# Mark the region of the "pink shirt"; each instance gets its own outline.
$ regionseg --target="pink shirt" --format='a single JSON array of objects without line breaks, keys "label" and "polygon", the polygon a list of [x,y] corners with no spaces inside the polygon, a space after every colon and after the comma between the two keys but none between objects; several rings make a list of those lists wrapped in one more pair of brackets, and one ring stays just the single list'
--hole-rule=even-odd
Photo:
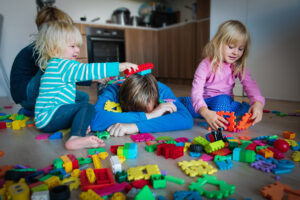
[{"label": "pink shirt", "polygon": [[[215,74],[211,70],[211,63],[209,58],[205,58],[199,65],[195,73],[194,78],[192,85],[191,95],[192,103],[194,108],[197,113],[199,109],[204,106],[208,107],[207,106],[204,99],[215,96],[224,94],[229,95],[233,97],[233,89],[235,85],[235,81],[236,77],[233,75],[233,71],[230,64],[224,62],[222,69],[219,68]],[[257,84],[251,76],[250,71],[246,68],[244,77],[241,81],[241,76],[238,76],[239,80],[240,80],[244,90],[249,98],[251,106],[255,101],[260,101],[264,106],[265,102],[265,98],[262,96]]]}]

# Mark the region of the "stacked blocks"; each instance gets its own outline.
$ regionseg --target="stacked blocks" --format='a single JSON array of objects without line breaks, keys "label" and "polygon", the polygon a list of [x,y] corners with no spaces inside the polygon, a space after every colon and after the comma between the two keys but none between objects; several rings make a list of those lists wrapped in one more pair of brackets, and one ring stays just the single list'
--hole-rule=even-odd
[{"label": "stacked blocks", "polygon": [[253,114],[247,113],[245,114],[239,122],[237,126],[235,120],[236,118],[234,114],[236,113],[232,112],[227,111],[227,112],[222,111],[218,111],[217,114],[222,117],[223,117],[228,121],[228,125],[227,125],[225,130],[234,132],[247,129],[252,125],[252,120],[251,122],[250,118],[252,115]]}]

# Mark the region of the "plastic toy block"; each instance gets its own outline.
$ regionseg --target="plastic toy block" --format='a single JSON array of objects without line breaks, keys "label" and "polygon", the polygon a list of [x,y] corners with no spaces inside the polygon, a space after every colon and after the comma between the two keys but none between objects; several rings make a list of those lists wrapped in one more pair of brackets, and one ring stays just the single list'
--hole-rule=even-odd
[{"label": "plastic toy block", "polygon": [[5,155],[4,151],[0,150],[0,157],[3,157]]},{"label": "plastic toy block", "polygon": [[249,143],[251,144],[247,145],[248,146],[244,149],[249,150],[255,151],[256,150],[257,144],[255,143]]},{"label": "plastic toy block", "polygon": [[50,200],[50,198],[49,191],[40,191],[38,192],[34,192],[31,196],[31,200]]},{"label": "plastic toy block", "polygon": [[225,156],[233,153],[232,152],[232,151],[227,148],[223,148],[221,149],[220,149],[211,153],[212,156],[220,155],[221,156]]},{"label": "plastic toy block", "polygon": [[[226,184],[226,182],[221,180],[216,180],[218,179],[214,176],[204,175],[203,178],[198,178],[196,183],[194,182],[192,182],[188,188],[193,191],[198,191],[200,195],[202,195],[209,198],[213,198],[218,199],[227,198],[227,197],[235,192],[235,186]],[[203,186],[206,184],[216,185],[220,189],[217,191],[209,191],[203,188]]]},{"label": "plastic toy block", "polygon": [[228,125],[226,125],[226,129],[224,130],[231,131],[236,131],[236,124],[235,119],[237,118],[233,115],[235,114],[234,112],[230,112],[218,111],[217,114],[222,117],[226,118],[227,122],[228,120]]},{"label": "plastic toy block", "polygon": [[200,157],[201,154],[196,152],[190,152],[190,156],[193,157]]},{"label": "plastic toy block", "polygon": [[92,190],[90,189],[86,192],[82,192],[79,197],[80,200],[105,200],[95,192]]},{"label": "plastic toy block", "polygon": [[300,161],[300,151],[295,151],[292,155],[292,157],[293,161],[298,162]]},{"label": "plastic toy block", "polygon": [[186,152],[189,148],[191,144],[192,143],[189,142],[185,143],[184,148],[184,152]]},{"label": "plastic toy block", "polygon": [[49,136],[49,140],[62,139],[63,137],[63,136],[62,132],[56,132],[54,133]]},{"label": "plastic toy block", "polygon": [[132,168],[130,168],[127,170],[128,176],[128,180],[130,181],[134,180],[138,180],[142,179],[149,180],[151,176],[151,175],[156,174],[161,174],[161,173],[157,165],[147,165],[143,166],[140,166]]},{"label": "plastic toy block", "polygon": [[226,159],[228,160],[216,161],[216,163],[217,167],[221,170],[228,170],[232,168],[233,166],[233,165],[230,159]]},{"label": "plastic toy block", "polygon": [[264,172],[269,173],[273,170],[272,169],[276,168],[276,165],[274,164],[269,163],[261,160],[257,161],[256,161],[252,163],[251,162],[251,167]]},{"label": "plastic toy block", "polygon": [[58,176],[51,176],[51,177],[43,181],[45,185],[46,184],[47,185],[49,189],[53,188],[61,184],[60,180]]},{"label": "plastic toy block", "polygon": [[59,177],[60,180],[62,180],[65,175],[66,177],[66,171],[62,168],[58,168],[60,169],[54,169],[49,172],[49,174],[55,176]]},{"label": "plastic toy block", "polygon": [[145,70],[137,73],[137,74],[142,75],[150,74],[151,73],[151,69],[147,69],[149,70]]},{"label": "plastic toy block", "polygon": [[147,184],[146,186],[144,186],[140,192],[135,196],[134,200],[155,200],[155,198],[152,193],[149,187],[148,186]]},{"label": "plastic toy block", "polygon": [[176,138],[175,140],[178,144],[180,142],[187,143],[185,142],[190,142],[190,140],[188,138],[184,137],[178,137],[180,138]]},{"label": "plastic toy block", "polygon": [[119,183],[125,182],[127,179],[128,175],[126,171],[124,170],[120,171],[122,172],[117,172],[115,176],[116,181]]},{"label": "plastic toy block", "polygon": [[7,128],[6,123],[7,122],[0,122],[0,129],[6,129]]},{"label": "plastic toy block", "polygon": [[270,157],[274,157],[274,155],[273,151],[272,151],[269,149],[261,149],[257,152],[262,155],[266,158]]},{"label": "plastic toy block", "polygon": [[202,200],[202,199],[198,192],[194,191],[176,191],[174,194],[174,200]]},{"label": "plastic toy block", "polygon": [[[124,146],[119,146],[117,150],[117,155],[120,156],[124,156],[123,150],[124,152]],[[126,157],[125,156],[125,158],[126,158]]]},{"label": "plastic toy block", "polygon": [[130,185],[135,188],[137,189],[141,189],[146,185],[151,185],[151,180],[136,180],[131,182],[130,181]]},{"label": "plastic toy block", "polygon": [[174,138],[167,136],[162,136],[158,137],[154,140],[159,141],[167,141],[174,140]]},{"label": "plastic toy block", "polygon": [[99,147],[101,148],[98,148],[88,149],[88,155],[92,155],[97,154],[103,152],[105,152],[105,148]]},{"label": "plastic toy block", "polygon": [[203,155],[199,158],[204,161],[209,161],[213,160],[213,157],[207,154],[201,154]]},{"label": "plastic toy block", "polygon": [[182,185],[185,183],[185,180],[180,178],[169,175],[166,175],[165,178],[167,181],[172,182],[177,184]]},{"label": "plastic toy block", "polygon": [[185,145],[186,144],[182,142],[178,142],[177,141],[176,146],[179,146],[184,147]]},{"label": "plastic toy block", "polygon": [[48,140],[50,135],[51,134],[40,134],[36,136],[35,139],[38,140]]},{"label": "plastic toy block", "polygon": [[298,145],[294,146],[291,146],[291,149],[294,151],[300,151],[300,142],[296,143]]},{"label": "plastic toy block", "polygon": [[191,152],[195,152],[199,153],[203,151],[203,149],[202,145],[198,144],[191,144],[189,148],[190,153]]},{"label": "plastic toy block", "polygon": [[103,197],[106,196],[110,195],[114,193],[123,191],[127,185],[127,184],[128,183],[124,182],[119,184],[118,183],[108,186],[101,188],[92,189],[97,193],[97,194]]},{"label": "plastic toy block", "polygon": [[165,188],[167,184],[167,181],[164,175],[159,174],[155,174],[151,176],[151,178],[152,184],[154,189],[163,188]]},{"label": "plastic toy block", "polygon": [[80,169],[74,169],[71,174],[70,176],[73,177],[79,177],[81,172]]},{"label": "plastic toy block", "polygon": [[232,160],[237,161],[241,160],[240,159],[240,156],[241,148],[234,148],[232,156]]},{"label": "plastic toy block", "polygon": [[135,142],[140,142],[149,141],[153,141],[155,140],[155,136],[154,138],[150,133],[141,133],[143,134],[139,134],[131,135],[130,138]]},{"label": "plastic toy block", "polygon": [[32,192],[47,191],[49,190],[48,186],[45,184],[41,182],[41,184],[39,184],[34,187],[30,187],[31,191]]},{"label": "plastic toy block", "polygon": [[79,163],[76,157],[72,154],[67,154],[67,155],[71,161],[72,163],[72,167],[73,171],[74,169],[78,169],[79,167]]},{"label": "plastic toy block", "polygon": [[115,183],[114,180],[113,176],[109,168],[104,168],[100,169],[95,169],[94,171],[96,178],[96,182],[93,184],[90,183],[87,176],[86,171],[87,170],[83,170],[80,175],[81,183],[81,187],[83,191],[87,191],[89,189],[96,189],[105,187],[113,185]]},{"label": "plastic toy block", "polygon": [[71,160],[70,159],[67,155],[64,155],[60,157],[63,162],[63,166],[66,172],[66,173],[70,173],[73,169]]},{"label": "plastic toy block", "polygon": [[249,136],[238,136],[238,139],[243,140],[250,140],[253,139]]},{"label": "plastic toy block", "polygon": [[183,170],[186,175],[193,177],[197,176],[201,176],[205,174],[212,174],[217,172],[217,169],[210,165],[206,162],[201,160],[193,160],[189,161],[186,161],[178,162],[179,167]]},{"label": "plastic toy block", "polygon": [[296,133],[294,132],[289,131],[285,131],[282,133],[284,138],[287,139],[291,139],[289,140],[295,139],[296,135]]},{"label": "plastic toy block", "polygon": [[78,159],[77,157],[77,159],[79,163],[79,165],[82,165],[92,163],[92,159],[88,157],[88,158],[79,157]]},{"label": "plastic toy block", "polygon": [[128,157],[129,159],[133,159],[137,157],[137,152],[138,154],[137,148],[137,144],[135,143],[129,143],[129,153]]},{"label": "plastic toy block", "polygon": [[90,184],[91,182],[92,184],[95,183],[96,179],[96,177],[93,169],[89,168],[87,169],[86,170],[86,176]]},{"label": "plastic toy block", "polygon": [[286,142],[291,146],[298,146],[298,143],[294,140],[285,139]]},{"label": "plastic toy block", "polygon": [[21,126],[19,121],[13,121],[12,124],[12,129],[15,130],[20,130]]},{"label": "plastic toy block", "polygon": [[102,131],[104,132],[96,132],[96,135],[99,139],[106,140],[110,139],[110,134],[106,131]]},{"label": "plastic toy block", "polygon": [[126,159],[124,156],[118,156],[119,159],[121,164],[123,164]]},{"label": "plastic toy block", "polygon": [[159,195],[157,198],[157,200],[168,200],[163,196]]},{"label": "plastic toy block", "polygon": [[110,160],[112,171],[115,175],[117,172],[121,172],[122,170],[122,166],[120,161],[118,157],[119,156],[112,156],[111,155]]},{"label": "plastic toy block", "polygon": [[80,179],[77,177],[68,177],[70,178],[66,178],[62,180],[61,184],[66,185],[68,185],[71,192],[74,188],[75,189],[79,188],[79,187],[81,183],[80,184]]},{"label": "plastic toy block", "polygon": [[203,146],[205,146],[209,144],[209,143],[206,139],[201,136],[198,136],[194,138],[193,141],[194,144],[199,144]]},{"label": "plastic toy block", "polygon": [[120,104],[118,103],[107,100],[104,107],[104,110],[112,112],[122,112],[122,110]]},{"label": "plastic toy block", "polygon": [[7,190],[9,198],[7,199],[18,200],[29,200],[30,198],[30,191],[28,186],[25,182],[24,180],[12,185],[8,187],[8,190]]},{"label": "plastic toy block", "polygon": [[245,113],[245,115],[241,117],[243,118],[241,119],[236,127],[237,130],[243,130],[247,129],[251,126],[253,121],[251,120],[250,119],[252,115],[251,113]]},{"label": "plastic toy block", "polygon": [[174,144],[170,144],[162,143],[157,146],[157,154],[158,156],[162,155],[163,156],[167,159],[169,158],[176,159],[184,155],[184,147],[178,147]]},{"label": "plastic toy block", "polygon": [[131,76],[129,75],[133,74],[147,70],[152,69],[154,68],[152,67],[154,67],[152,63],[147,63],[139,65],[138,64],[138,69],[135,71],[131,70],[131,71],[127,69],[124,71],[124,74],[128,75],[126,76]]},{"label": "plastic toy block", "polygon": [[146,146],[145,149],[147,152],[152,152],[157,150],[157,146],[160,144],[158,143],[159,144],[149,145],[151,146]]},{"label": "plastic toy block", "polygon": [[285,186],[284,185],[279,183],[279,182],[274,183],[276,184],[271,184],[262,188],[261,191],[262,195],[267,198],[271,200],[282,200],[284,196],[284,194]]},{"label": "plastic toy block", "polygon": [[204,148],[204,150],[208,153],[210,153],[218,150],[223,148],[225,145],[225,143],[221,140],[211,143],[207,144]]},{"label": "plastic toy block", "polygon": [[0,116],[0,121],[8,119],[13,115],[9,114],[8,115],[4,115]]},{"label": "plastic toy block", "polygon": [[122,193],[120,192],[116,192],[116,194],[115,192],[111,198],[111,200],[126,200],[126,196]]},{"label": "plastic toy block", "polygon": [[102,152],[98,154],[99,158],[103,160],[105,160],[108,156],[109,154],[106,152]]},{"label": "plastic toy block", "polygon": [[9,166],[5,165],[6,166],[0,166],[0,178],[4,177],[7,171],[8,171],[14,168],[14,166],[13,165]]},{"label": "plastic toy block", "polygon": [[98,156],[99,155],[92,155],[92,158],[95,170],[96,169],[101,169],[102,167],[102,165]]},{"label": "plastic toy block", "polygon": [[115,155],[117,154],[117,150],[119,146],[124,146],[122,145],[111,145],[110,148],[111,153]]},{"label": "plastic toy block", "polygon": [[295,166],[294,162],[293,162],[289,160],[281,160],[279,161],[277,162],[279,163],[276,163],[277,168],[284,168],[293,169]]},{"label": "plastic toy block", "polygon": [[248,162],[250,163],[255,161],[255,157],[256,153],[254,151],[241,149],[239,159],[239,161],[244,162]]}]

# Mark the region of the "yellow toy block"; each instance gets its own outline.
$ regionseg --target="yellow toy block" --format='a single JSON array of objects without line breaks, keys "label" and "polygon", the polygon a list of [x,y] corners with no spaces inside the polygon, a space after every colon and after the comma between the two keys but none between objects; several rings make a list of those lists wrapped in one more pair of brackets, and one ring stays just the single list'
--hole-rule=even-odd
[{"label": "yellow toy block", "polygon": [[86,175],[88,179],[89,183],[95,183],[96,179],[96,177],[93,169],[89,168],[87,168],[86,171]]},{"label": "yellow toy block", "polygon": [[71,177],[79,177],[80,175],[80,171],[81,173],[80,169],[74,169],[71,174]]},{"label": "yellow toy block", "polygon": [[15,130],[20,130],[21,126],[20,125],[19,120],[16,120],[12,122],[12,129]]},{"label": "yellow toy block", "polygon": [[98,154],[99,157],[103,160],[104,160],[108,157],[108,153],[106,152],[102,152]]},{"label": "yellow toy block", "polygon": [[121,164],[123,164],[126,159],[125,156],[118,156],[119,159]]},{"label": "yellow toy block", "polygon": [[19,123],[21,128],[26,127],[26,120],[25,119],[23,120],[19,120]]},{"label": "yellow toy block", "polygon": [[22,179],[16,184],[14,184],[9,187],[7,191],[8,191],[8,199],[17,200],[30,200],[30,190],[27,184],[26,184],[24,179]]},{"label": "yellow toy block", "polygon": [[293,161],[298,162],[300,161],[300,151],[295,151],[292,155],[292,157]]},{"label": "yellow toy block", "polygon": [[51,189],[61,184],[60,180],[58,176],[51,176],[51,177],[47,179],[44,181],[43,182],[47,185],[49,189]]},{"label": "yellow toy block", "polygon": [[78,189],[78,188],[81,184],[81,182],[79,178],[77,177],[71,177],[63,179],[61,183],[65,185],[69,185],[70,191],[72,191],[74,189]]},{"label": "yellow toy block", "polygon": [[12,114],[9,118],[9,119],[16,120],[16,116],[19,114],[14,113],[16,114]]},{"label": "yellow toy block", "polygon": [[285,139],[285,140],[290,146],[294,147],[298,146],[298,143],[294,140]]},{"label": "yellow toy block", "polygon": [[207,146],[205,145],[209,144],[209,141],[208,141],[204,138],[201,136],[197,136],[199,137],[195,137],[193,141],[194,144],[199,144],[203,146]]},{"label": "yellow toy block", "polygon": [[274,155],[274,154],[271,150],[267,149],[261,149],[257,152],[262,155],[266,158],[272,157],[273,159]]},{"label": "yellow toy block", "polygon": [[7,191],[6,187],[4,187],[0,189],[0,194],[3,200],[7,199],[6,198]]},{"label": "yellow toy block", "polygon": [[12,122],[6,122],[6,127],[8,128],[12,128]]},{"label": "yellow toy block", "polygon": [[92,158],[95,170],[96,169],[101,169],[102,167],[100,160],[98,156],[99,155],[92,155]]},{"label": "yellow toy block", "polygon": [[123,146],[119,146],[117,150],[117,155],[119,156],[123,156],[123,151],[124,147]]},{"label": "yellow toy block", "polygon": [[72,163],[70,159],[67,155],[64,155],[60,157],[64,163],[63,166],[66,172],[66,173],[70,173],[73,169]]},{"label": "yellow toy block", "polygon": [[80,200],[104,200],[103,198],[93,191],[93,190],[90,189],[86,192],[82,192],[79,197]]},{"label": "yellow toy block", "polygon": [[192,143],[186,142],[184,148],[184,152],[186,152],[189,148],[191,144]]},{"label": "yellow toy block", "polygon": [[111,199],[112,200],[126,200],[126,196],[122,193],[121,192],[118,192],[114,193]]},{"label": "yellow toy block", "polygon": [[122,112],[122,110],[120,104],[118,103],[113,102],[108,100],[108,102],[107,100],[104,107],[104,111],[105,110],[113,112]]},{"label": "yellow toy block", "polygon": [[283,137],[287,139],[291,139],[289,140],[295,139],[296,135],[296,133],[294,132],[288,131],[284,131],[283,133]]},{"label": "yellow toy block", "polygon": [[199,160],[195,160],[178,162],[178,164],[184,172],[187,175],[193,177],[198,176],[202,176],[205,174],[212,174],[217,172],[217,169],[213,167],[214,166],[208,164],[208,162],[202,161],[201,159]]},{"label": "yellow toy block", "polygon": [[132,168],[129,168],[127,171],[128,175],[128,179],[129,181],[134,180],[140,180],[142,179],[149,180],[151,176],[157,174],[161,174],[159,169],[157,165],[147,165],[145,166],[140,166]]}]

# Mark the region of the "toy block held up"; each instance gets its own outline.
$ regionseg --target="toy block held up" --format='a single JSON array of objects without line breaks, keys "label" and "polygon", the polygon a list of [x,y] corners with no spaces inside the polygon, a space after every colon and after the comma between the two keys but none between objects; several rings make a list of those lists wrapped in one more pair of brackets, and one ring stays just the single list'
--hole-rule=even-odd
[{"label": "toy block held up", "polygon": [[[153,67],[154,67],[152,63],[147,63],[139,65],[138,66],[138,70],[134,71],[129,71],[128,69],[124,71],[124,75],[125,73],[128,77],[129,76],[136,73],[144,71],[151,69],[153,69]],[[142,73],[141,75],[143,75]]]}]

